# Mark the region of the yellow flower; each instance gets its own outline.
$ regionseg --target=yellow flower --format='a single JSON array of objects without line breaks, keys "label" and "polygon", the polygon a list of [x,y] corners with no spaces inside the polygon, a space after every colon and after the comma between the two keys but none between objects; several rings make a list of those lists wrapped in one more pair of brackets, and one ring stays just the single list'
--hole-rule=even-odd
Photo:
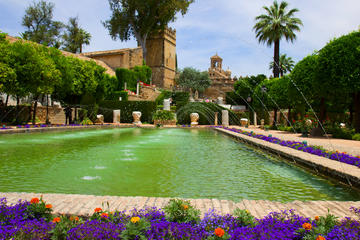
[{"label": "yellow flower", "polygon": [[136,223],[141,219],[138,217],[132,217],[130,221],[135,224]]}]

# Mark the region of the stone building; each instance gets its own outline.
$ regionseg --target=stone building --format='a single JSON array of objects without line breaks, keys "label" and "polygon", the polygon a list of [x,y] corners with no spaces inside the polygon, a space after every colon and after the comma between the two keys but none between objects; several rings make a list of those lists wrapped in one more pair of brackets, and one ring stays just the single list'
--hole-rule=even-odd
[{"label": "stone building", "polygon": [[208,70],[209,75],[211,82],[212,82],[210,87],[206,89],[205,94],[204,92],[205,97],[207,97],[211,99],[216,99],[219,97],[223,97],[225,100],[225,96],[226,92],[230,92],[234,91],[234,85],[235,81],[231,76],[231,72],[228,68],[226,71],[222,69],[222,65],[223,59],[216,54],[210,58],[211,62],[210,63],[210,67]]},{"label": "stone building", "polygon": [[[147,56],[146,63],[152,70],[152,83],[158,87],[167,89],[171,89],[175,85],[176,63],[176,30],[169,28],[162,32],[154,35],[147,39]],[[141,46],[136,48],[120,49],[117,50],[101,51],[82,53],[83,56],[101,61],[108,65],[114,72],[116,68],[125,68],[132,69],[132,68],[143,64],[143,56]]]}]

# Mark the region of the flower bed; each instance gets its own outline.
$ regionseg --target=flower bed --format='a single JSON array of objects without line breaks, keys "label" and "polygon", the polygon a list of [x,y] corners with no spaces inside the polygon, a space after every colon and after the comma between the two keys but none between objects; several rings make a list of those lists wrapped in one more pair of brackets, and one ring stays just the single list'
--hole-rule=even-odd
[{"label": "flower bed", "polygon": [[336,151],[329,151],[317,146],[308,146],[307,142],[287,141],[274,137],[270,135],[266,136],[261,134],[256,134],[253,132],[245,131],[240,129],[230,128],[219,126],[214,127],[216,128],[220,128],[237,133],[244,134],[244,135],[263,140],[269,142],[281,145],[282,146],[289,147],[294,149],[312,154],[323,157],[333,160],[339,161],[347,164],[355,166],[360,167],[360,156],[353,156],[347,153],[343,152],[343,153]]},{"label": "flower bed", "polygon": [[[8,206],[5,199],[0,199],[0,239],[135,239],[233,239],[244,239],[249,240],[254,239],[272,240],[276,239],[285,240],[295,240],[308,239],[325,240],[360,239],[360,224],[358,220],[347,218],[341,221],[329,214],[325,217],[305,218],[296,214],[291,210],[278,213],[272,213],[261,219],[256,219],[246,210],[236,209],[233,215],[220,216],[212,210],[205,214],[204,219],[199,219],[200,212],[186,201],[172,199],[164,209],[150,208],[139,210],[133,210],[128,214],[121,212],[111,212],[98,208],[94,209],[93,215],[87,218],[81,218],[77,216],[58,216],[52,215],[52,204],[46,204],[42,199],[34,198],[29,202],[23,200],[12,206]],[[359,216],[359,209],[351,209]]]}]

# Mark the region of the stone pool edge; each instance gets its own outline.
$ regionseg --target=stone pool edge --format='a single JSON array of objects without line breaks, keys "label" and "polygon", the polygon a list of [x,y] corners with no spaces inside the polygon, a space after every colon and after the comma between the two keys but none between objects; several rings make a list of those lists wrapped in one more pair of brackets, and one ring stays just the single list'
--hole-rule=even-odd
[{"label": "stone pool edge", "polygon": [[[114,211],[130,211],[135,208],[140,209],[147,207],[152,207],[163,208],[171,198],[145,197],[100,196],[72,194],[30,193],[18,193],[11,192],[7,193],[0,193],[0,198],[6,198],[9,205],[17,203],[19,199],[29,201],[35,197],[42,197],[44,201],[53,205],[54,214],[77,215],[86,217],[93,214],[95,208],[100,207],[105,210]],[[360,207],[360,201],[356,202],[352,201],[295,201],[287,203],[283,203],[265,200],[243,200],[239,202],[234,202],[229,200],[209,199],[186,199],[196,208],[200,210],[202,218],[209,209],[215,209],[220,215],[231,214],[236,208],[247,209],[251,214],[257,218],[262,218],[272,212],[279,212],[286,210],[294,209],[296,214],[306,217],[314,218],[316,216],[325,216],[330,209],[330,213],[340,218],[351,217],[355,219],[356,215],[350,211],[350,207]],[[107,203],[109,203],[110,208],[107,210]]]},{"label": "stone pool edge", "polygon": [[251,145],[259,148],[276,155],[291,161],[308,169],[312,171],[334,179],[340,180],[343,184],[360,189],[360,168],[333,160],[293,149],[276,144],[251,137],[247,136],[243,134],[233,132],[225,129],[219,128],[212,128],[219,132],[223,133],[240,141]]}]

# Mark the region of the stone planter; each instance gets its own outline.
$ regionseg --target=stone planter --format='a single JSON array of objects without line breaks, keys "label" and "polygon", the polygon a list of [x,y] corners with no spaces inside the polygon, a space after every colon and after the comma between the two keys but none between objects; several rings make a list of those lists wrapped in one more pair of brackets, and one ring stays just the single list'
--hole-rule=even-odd
[{"label": "stone planter", "polygon": [[141,121],[141,117],[142,113],[137,111],[135,111],[132,113],[133,119],[133,124],[142,124]]},{"label": "stone planter", "polygon": [[176,120],[154,120],[154,125],[176,125]]},{"label": "stone planter", "polygon": [[196,126],[198,125],[199,115],[198,113],[191,113],[190,116],[191,122],[191,126]]}]

